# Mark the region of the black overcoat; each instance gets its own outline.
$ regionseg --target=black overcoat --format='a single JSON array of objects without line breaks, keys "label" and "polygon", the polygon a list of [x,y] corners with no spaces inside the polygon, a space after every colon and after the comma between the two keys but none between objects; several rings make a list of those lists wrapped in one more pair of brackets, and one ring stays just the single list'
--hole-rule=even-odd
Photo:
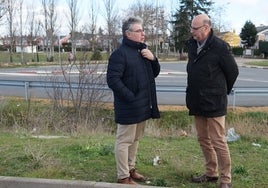
[{"label": "black overcoat", "polygon": [[154,62],[142,57],[140,52],[147,46],[143,43],[138,43],[123,37],[122,43],[119,48],[114,51],[111,55],[109,59],[107,71],[107,83],[110,89],[111,88],[113,92],[114,100],[115,122],[121,124],[125,125],[138,123],[151,118],[159,118],[160,116],[157,104],[155,77],[157,77],[160,71],[160,65],[156,57]]},{"label": "black overcoat", "polygon": [[186,101],[187,106],[189,110],[189,115],[198,115],[208,117],[216,117],[226,115],[227,111],[227,107],[228,101],[227,95],[230,93],[239,73],[238,67],[227,43],[217,37],[213,35],[213,30],[212,30],[202,50],[197,55],[197,42],[192,38],[186,43],[188,51],[187,78]]}]

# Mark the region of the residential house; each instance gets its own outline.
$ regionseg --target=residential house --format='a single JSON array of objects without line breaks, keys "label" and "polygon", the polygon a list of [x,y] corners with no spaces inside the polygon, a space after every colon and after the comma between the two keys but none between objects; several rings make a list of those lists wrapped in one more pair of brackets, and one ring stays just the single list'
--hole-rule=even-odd
[{"label": "residential house", "polygon": [[257,31],[257,38],[255,46],[258,48],[259,44],[259,41],[268,41],[268,26],[260,25],[262,26],[256,27]]}]

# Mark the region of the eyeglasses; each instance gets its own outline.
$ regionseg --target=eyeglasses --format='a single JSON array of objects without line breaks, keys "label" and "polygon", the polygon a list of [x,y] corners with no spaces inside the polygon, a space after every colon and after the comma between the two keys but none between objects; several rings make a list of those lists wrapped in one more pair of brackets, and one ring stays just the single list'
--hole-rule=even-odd
[{"label": "eyeglasses", "polygon": [[199,27],[194,27],[190,26],[190,29],[194,30],[198,30],[206,25],[203,25]]},{"label": "eyeglasses", "polygon": [[138,33],[143,33],[145,31],[143,29],[139,29],[137,30],[129,30],[127,31]]}]

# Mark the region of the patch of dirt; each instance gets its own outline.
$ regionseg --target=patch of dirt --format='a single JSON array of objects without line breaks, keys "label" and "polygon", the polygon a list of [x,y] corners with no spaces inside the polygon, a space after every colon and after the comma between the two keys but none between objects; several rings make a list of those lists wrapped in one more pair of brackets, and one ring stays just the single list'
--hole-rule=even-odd
[{"label": "patch of dirt", "polygon": [[268,106],[264,106],[262,107],[235,107],[233,110],[230,106],[228,109],[228,111],[234,111],[239,113],[248,112],[268,112]]},{"label": "patch of dirt", "polygon": [[[268,114],[268,106],[256,107],[239,107],[237,106],[233,109],[230,105],[228,108],[228,111],[233,111],[238,113],[249,112],[267,112]],[[180,105],[158,105],[160,111],[183,111],[188,110],[186,106]],[[103,105],[104,107],[109,109],[113,109],[113,103],[104,103]],[[37,99],[36,101],[40,101],[48,103],[48,100],[41,99]],[[34,100],[33,98],[32,100]]]},{"label": "patch of dirt", "polygon": [[[239,113],[248,112],[257,112],[259,111],[264,112],[268,112],[268,106],[265,106],[261,107],[236,107],[233,109],[232,107],[228,107],[228,111],[234,111]],[[158,105],[160,111],[183,111],[188,110],[186,106],[180,105]],[[113,108],[113,104],[111,103],[105,103],[105,107],[109,107],[107,108],[111,109]]]},{"label": "patch of dirt", "polygon": [[[233,109],[232,107],[228,107],[228,111],[232,111],[240,113],[247,112],[268,112],[268,106],[264,106],[262,107],[236,107]],[[160,111],[174,111],[172,110],[177,111],[175,110],[180,111],[188,110],[186,106],[172,105],[160,105],[158,106]]]},{"label": "patch of dirt", "polygon": [[172,105],[158,105],[160,111],[183,111],[188,110],[186,106]]}]

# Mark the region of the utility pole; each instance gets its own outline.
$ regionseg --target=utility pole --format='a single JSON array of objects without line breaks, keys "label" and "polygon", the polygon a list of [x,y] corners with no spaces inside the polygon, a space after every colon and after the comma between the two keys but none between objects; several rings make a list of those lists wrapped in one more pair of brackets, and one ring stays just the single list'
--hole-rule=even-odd
[{"label": "utility pole", "polygon": [[156,37],[155,41],[156,39],[156,43],[155,46],[156,44],[155,50],[155,54],[157,58],[158,56],[158,6],[159,8],[158,0],[156,0]]}]

